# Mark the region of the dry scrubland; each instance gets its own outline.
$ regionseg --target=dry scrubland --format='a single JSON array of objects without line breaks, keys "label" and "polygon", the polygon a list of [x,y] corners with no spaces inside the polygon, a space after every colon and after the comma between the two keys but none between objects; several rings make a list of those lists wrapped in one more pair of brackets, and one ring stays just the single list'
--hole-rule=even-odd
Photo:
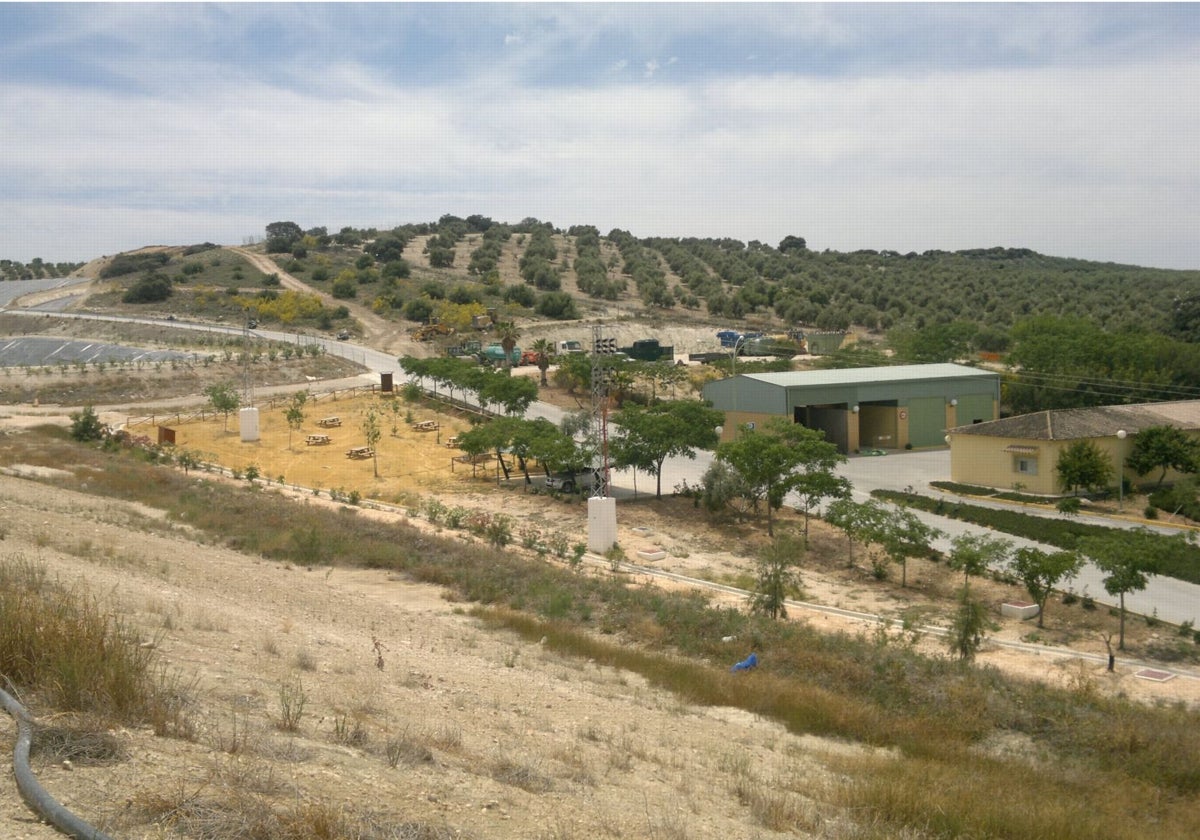
[{"label": "dry scrubland", "polygon": [[[36,763],[42,781],[71,807],[118,838],[717,838],[1124,838],[1200,836],[1194,801],[1200,787],[1195,682],[1144,683],[1123,666],[1109,676],[1101,665],[985,646],[979,668],[947,664],[942,641],[805,611],[783,626],[742,622],[740,597],[691,595],[691,588],[613,569],[597,557],[570,568],[571,547],[585,538],[583,503],[496,486],[493,473],[472,478],[433,433],[413,433],[408,420],[441,419],[444,442],[464,421],[376,396],[315,402],[289,444],[282,404],[261,406],[261,441],[241,444],[236,416],[199,423],[170,422],[183,447],[243,475],[252,464],[271,484],[161,467],[72,447],[51,434],[15,430],[0,437],[0,594],[61,589],[85,605],[148,665],[144,713],[118,715],[95,690],[79,716],[48,687],[25,696],[45,724]],[[629,553],[647,543],[669,551],[659,566],[690,577],[747,587],[763,537],[758,523],[710,522],[682,499],[621,505],[621,545]],[[847,569],[844,538],[817,523],[800,573],[808,600],[923,623],[944,623],[960,578],[936,563],[911,562],[909,591],[870,578],[864,556]],[[1053,602],[1042,639],[1099,652],[1109,615]],[[0,837],[39,839],[59,836],[33,820],[8,782],[0,790]],[[369,404],[381,406],[378,479],[371,461],[349,461],[344,450],[363,443],[362,420]],[[502,551],[476,523],[511,516],[513,543]],[[759,672],[734,676],[726,669],[753,645],[765,655]],[[398,503],[399,515],[333,501],[330,493]],[[1131,622],[1130,646],[1142,651],[1162,629]],[[971,585],[993,608],[1013,591],[982,580]],[[49,612],[4,603],[0,620]],[[1017,640],[1031,628],[1010,622],[995,635]],[[309,433],[330,433],[328,447],[305,447]],[[335,413],[343,419],[339,429],[320,429],[315,421]],[[1010,685],[1001,673],[1037,680]]]},{"label": "dry scrubland", "polygon": [[[1099,768],[1036,727],[966,733],[1013,699],[970,673],[920,664],[907,653],[914,640],[806,614],[792,617],[823,631],[845,631],[861,639],[835,654],[847,676],[865,666],[881,686],[929,684],[942,711],[907,714],[887,699],[841,696],[831,663],[812,658],[806,644],[787,652],[761,635],[722,645],[720,622],[693,635],[712,652],[694,661],[670,655],[689,616],[640,576],[613,573],[605,561],[588,562],[566,580],[614,580],[659,606],[628,626],[610,622],[600,602],[592,619],[580,622],[581,596],[548,581],[497,590],[420,582],[466,564],[508,569],[510,554],[547,568],[565,561],[516,543],[503,553],[468,532],[409,515],[394,527],[383,514],[299,492],[284,512],[258,505],[285,491],[194,473],[180,484],[178,472],[67,452],[27,431],[3,437],[0,456],[12,474],[0,478],[6,575],[28,562],[122,621],[121,634],[162,658],[171,676],[147,722],[118,725],[48,715],[61,748],[38,759],[41,779],[73,808],[119,837],[703,838],[708,837],[1137,837],[1149,817],[1159,838],[1193,836],[1200,826],[1187,807],[1188,740],[1191,712],[1166,709],[1148,723],[1102,697],[1138,684],[1130,676],[1036,658],[1024,668],[1054,675],[1067,692],[1034,701],[1049,734],[1089,712],[1112,717],[1111,735],[1129,764],[1141,766],[1162,750],[1184,778],[1155,789],[1146,772],[1127,778],[1120,762]],[[745,582],[750,566],[730,546],[754,544],[755,527],[713,528],[675,501],[626,506],[622,524],[673,550],[670,567],[697,576]],[[903,613],[899,594],[857,572],[833,585],[845,544],[818,526],[803,575],[810,598],[857,608]],[[583,506],[496,488],[482,477],[441,498],[518,517],[543,535],[556,531],[582,539]],[[48,838],[7,786],[0,798],[0,837]],[[348,562],[382,564],[375,541],[384,536],[425,570],[354,568]],[[952,591],[943,570],[932,564],[909,569],[923,600]],[[758,639],[769,652],[761,672],[734,678],[726,667]],[[289,456],[285,433],[264,414],[262,450]],[[169,518],[153,502],[158,485],[193,497]],[[348,436],[368,398],[336,402]],[[391,446],[423,443],[444,459],[447,450],[404,427]],[[245,447],[215,419],[207,432],[238,454]],[[1059,628],[1084,613],[1055,604],[1048,624]],[[576,616],[562,625],[506,611],[506,604],[546,616]],[[320,456],[347,467],[340,440]],[[375,486],[369,463],[355,462],[365,490]],[[475,612],[470,603],[490,590],[491,611]],[[591,641],[574,635],[575,626],[605,631]],[[152,503],[116,501],[109,486]],[[324,525],[306,515],[329,509]],[[1036,803],[1038,829],[1026,830]]]}]

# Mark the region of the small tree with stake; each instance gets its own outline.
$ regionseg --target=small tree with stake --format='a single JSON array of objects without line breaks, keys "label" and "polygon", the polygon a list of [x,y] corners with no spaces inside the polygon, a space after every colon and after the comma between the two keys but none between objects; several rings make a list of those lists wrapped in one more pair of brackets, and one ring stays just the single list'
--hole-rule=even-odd
[{"label": "small tree with stake", "polygon": [[373,406],[368,409],[361,427],[367,447],[371,448],[373,464],[374,477],[378,478],[378,462],[377,445],[382,435],[378,413]]},{"label": "small tree with stake", "polygon": [[1113,531],[1102,536],[1089,537],[1080,541],[1080,550],[1092,558],[1098,567],[1107,574],[1102,583],[1107,593],[1118,597],[1120,621],[1118,650],[1125,650],[1126,593],[1143,591],[1149,581],[1149,575],[1157,570],[1161,548],[1161,540],[1149,541],[1156,537],[1144,528],[1131,531]]},{"label": "small tree with stake", "polygon": [[304,409],[307,399],[307,394],[302,391],[294,393],[289,401],[285,410],[285,417],[289,430],[289,451],[292,446],[292,435],[294,431],[299,431],[303,424],[305,418]]}]

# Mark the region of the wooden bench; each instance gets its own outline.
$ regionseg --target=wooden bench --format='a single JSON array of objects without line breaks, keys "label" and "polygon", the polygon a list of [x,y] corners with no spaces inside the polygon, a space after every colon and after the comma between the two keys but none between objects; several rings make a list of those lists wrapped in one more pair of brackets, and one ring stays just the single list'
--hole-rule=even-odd
[{"label": "wooden bench", "polygon": [[341,427],[341,422],[340,417],[334,416],[330,416],[322,419],[318,421],[317,425],[324,428]]},{"label": "wooden bench", "polygon": [[364,459],[374,457],[374,450],[370,447],[363,446],[349,449],[346,453],[346,457],[353,459]]},{"label": "wooden bench", "polygon": [[439,429],[439,422],[431,420],[427,420],[425,421],[421,421],[413,424],[412,428],[416,431],[426,432],[427,431],[435,431]]},{"label": "wooden bench", "polygon": [[306,445],[327,445],[331,443],[331,439],[328,435],[320,434],[313,434],[306,437]]}]

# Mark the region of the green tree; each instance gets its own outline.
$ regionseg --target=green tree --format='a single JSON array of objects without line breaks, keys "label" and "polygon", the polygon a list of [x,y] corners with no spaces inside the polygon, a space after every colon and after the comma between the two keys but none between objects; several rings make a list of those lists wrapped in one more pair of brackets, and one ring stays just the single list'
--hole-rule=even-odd
[{"label": "green tree", "polygon": [[1155,469],[1161,470],[1155,487],[1161,487],[1169,469],[1184,473],[1194,473],[1200,471],[1200,442],[1174,426],[1161,425],[1143,429],[1135,435],[1133,446],[1126,463],[1140,478]]},{"label": "green tree", "polygon": [[950,552],[947,561],[950,568],[964,572],[964,590],[969,590],[969,580],[972,575],[981,576],[990,569],[1006,566],[1014,547],[1010,540],[981,533],[964,533],[953,538]]},{"label": "green tree", "polygon": [[1080,488],[1091,490],[1107,487],[1114,476],[1114,467],[1111,459],[1090,439],[1080,439],[1070,445],[1060,453],[1055,469],[1062,488],[1077,495]]},{"label": "green tree", "polygon": [[285,418],[289,428],[289,450],[292,446],[292,433],[301,430],[305,417],[304,408],[308,397],[307,392],[298,391],[290,398],[285,409]]},{"label": "green tree", "polygon": [[1010,569],[1021,581],[1038,606],[1038,627],[1044,627],[1044,618],[1045,606],[1051,593],[1059,582],[1075,576],[1082,566],[1083,558],[1075,551],[1060,551],[1047,553],[1033,547],[1023,547],[1016,550],[1009,561]]},{"label": "green tree", "polygon": [[78,412],[71,413],[69,416],[71,420],[70,435],[72,439],[81,442],[87,442],[99,440],[104,436],[104,426],[101,422],[93,406],[87,405]]},{"label": "green tree", "polygon": [[1113,530],[1101,536],[1088,537],[1080,540],[1080,551],[1091,558],[1106,575],[1102,583],[1107,593],[1119,597],[1120,631],[1118,649],[1125,650],[1126,593],[1142,591],[1148,583],[1149,577],[1158,567],[1160,546],[1155,539],[1155,535],[1144,529],[1130,531]]},{"label": "green tree", "polygon": [[848,540],[848,565],[853,566],[853,548],[856,541],[866,546],[883,529],[888,514],[882,503],[870,498],[863,502],[855,502],[850,496],[833,501],[827,508],[825,514],[825,521],[843,530]]},{"label": "green tree", "polygon": [[271,253],[290,252],[295,244],[303,238],[304,232],[297,223],[289,221],[282,221],[266,224],[266,252]]},{"label": "green tree", "polygon": [[773,536],[773,524],[772,511],[781,507],[787,494],[797,486],[802,476],[802,469],[815,441],[824,442],[823,432],[789,422],[783,418],[773,418],[757,428],[742,427],[737,438],[718,445],[716,452],[717,458],[727,463],[740,474],[751,497],[750,502],[766,501],[768,535]]},{"label": "green tree", "polygon": [[538,393],[536,384],[530,378],[521,376],[513,377],[479,368],[486,376],[477,394],[481,403],[499,404],[507,415],[523,415],[528,408],[536,399]]},{"label": "green tree", "polygon": [[203,393],[208,399],[213,410],[222,413],[224,420],[223,431],[227,431],[228,415],[240,407],[240,398],[233,386],[227,383],[216,383],[205,389]]},{"label": "green tree", "polygon": [[367,409],[361,428],[366,445],[372,449],[372,455],[374,476],[378,479],[378,460],[377,445],[382,436],[380,416],[376,408],[372,406]]},{"label": "green tree", "polygon": [[631,404],[624,407],[614,414],[613,422],[619,430],[612,443],[612,450],[615,466],[645,470],[656,478],[656,499],[662,496],[662,465],[666,458],[683,456],[694,460],[697,449],[709,449],[717,445],[719,439],[715,430],[724,415],[706,404],[691,400],[659,402],[646,407]]},{"label": "green tree", "polygon": [[[907,559],[930,555],[932,541],[943,535],[941,531],[924,523],[911,511],[901,508],[897,508],[889,511],[885,510],[886,515],[878,529],[868,537],[878,543],[891,561],[900,565],[902,569],[902,587],[907,587]],[[876,568],[877,577],[880,571]]]},{"label": "green tree", "polygon": [[787,618],[786,600],[799,590],[801,582],[796,567],[805,549],[802,542],[787,534],[781,534],[759,554],[756,569],[756,582],[754,591],[749,595],[749,606],[751,612],[768,616],[772,619]]},{"label": "green tree", "polygon": [[811,512],[827,499],[841,499],[849,497],[853,485],[845,478],[834,473],[836,466],[848,460],[837,449],[835,444],[813,438],[806,440],[803,462],[805,469],[793,486],[793,492],[799,499],[799,508],[803,513],[804,519],[803,534],[806,545],[809,535],[809,523]]}]

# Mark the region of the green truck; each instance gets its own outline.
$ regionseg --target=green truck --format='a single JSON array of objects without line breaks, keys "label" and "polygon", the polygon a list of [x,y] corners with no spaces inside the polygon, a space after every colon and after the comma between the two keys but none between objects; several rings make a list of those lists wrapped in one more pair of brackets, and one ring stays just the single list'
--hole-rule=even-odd
[{"label": "green truck", "polygon": [[[497,342],[492,342],[487,345],[479,354],[480,361],[486,364],[502,364],[506,358],[503,346]],[[520,364],[522,353],[521,347],[514,347],[508,357],[511,364],[515,366]]]},{"label": "green truck", "polygon": [[626,355],[632,359],[642,361],[674,361],[674,345],[668,346],[661,345],[657,339],[642,339],[634,342],[631,346],[618,348],[618,352]]}]

